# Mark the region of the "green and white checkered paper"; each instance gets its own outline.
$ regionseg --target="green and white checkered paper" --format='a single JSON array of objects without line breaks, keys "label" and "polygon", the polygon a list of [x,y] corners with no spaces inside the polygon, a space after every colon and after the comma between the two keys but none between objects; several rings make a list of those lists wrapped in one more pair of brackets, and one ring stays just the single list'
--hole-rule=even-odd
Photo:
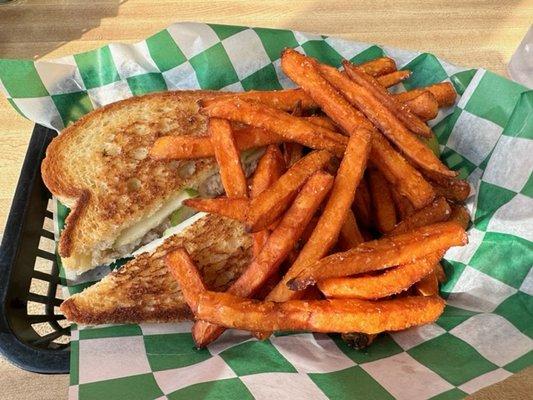
[{"label": "green and white checkered paper", "polygon": [[[342,399],[349,398],[372,399],[457,399],[507,377],[533,363],[533,274],[530,269],[533,263],[533,91],[483,69],[465,69],[448,64],[430,54],[404,51],[293,31],[188,23],[177,23],[135,45],[112,44],[96,50],[51,61],[0,60],[0,88],[20,114],[40,124],[59,130],[94,108],[135,95],[162,90],[187,89],[220,89],[225,90],[280,89],[294,86],[280,70],[280,50],[289,46],[338,67],[345,58],[359,63],[385,54],[394,57],[400,67],[414,71],[400,90],[414,88],[446,80],[451,81],[461,96],[455,106],[442,110],[432,124],[439,140],[443,160],[471,183],[474,191],[467,204],[473,218],[468,246],[448,251],[444,264],[449,280],[441,287],[448,304],[443,315],[435,324],[381,336],[367,351],[350,350],[336,335],[302,333],[289,335],[279,334],[262,343],[239,331],[229,331],[208,349],[194,350],[189,323],[157,325],[149,324],[72,329],[70,399],[248,399]],[[71,292],[78,291],[96,278],[67,281]],[[64,225],[65,210],[61,205],[56,213],[58,230]]]}]

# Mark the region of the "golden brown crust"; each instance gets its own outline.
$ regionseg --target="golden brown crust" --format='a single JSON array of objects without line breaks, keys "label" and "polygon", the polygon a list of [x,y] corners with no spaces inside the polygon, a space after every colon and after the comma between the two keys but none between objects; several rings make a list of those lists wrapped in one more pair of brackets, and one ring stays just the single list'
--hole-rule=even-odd
[{"label": "golden brown crust", "polygon": [[211,158],[195,161],[168,161],[154,160],[148,157],[148,150],[158,137],[164,135],[204,135],[206,130],[206,118],[198,113],[197,101],[202,98],[217,96],[216,92],[196,91],[177,91],[156,93],[128,99],[107,105],[88,114],[64,130],[48,147],[41,169],[44,182],[52,193],[73,209],[60,239],[59,254],[66,259],[64,263],[70,269],[87,269],[87,265],[79,266],[67,258],[85,257],[90,261],[95,254],[110,252],[113,243],[121,231],[155,212],[166,200],[184,186],[194,186],[215,172],[216,164]]},{"label": "golden brown crust", "polygon": [[165,322],[187,319],[191,317],[190,311],[183,298],[179,286],[170,274],[164,262],[165,256],[169,251],[177,247],[185,247],[198,268],[207,287],[211,290],[224,291],[238,278],[251,261],[251,236],[245,232],[242,223],[212,214],[202,218],[189,227],[181,234],[170,237],[152,253],[144,253],[110,274],[98,283],[78,294],[72,296],[61,304],[61,310],[70,321],[87,325],[115,323]]}]

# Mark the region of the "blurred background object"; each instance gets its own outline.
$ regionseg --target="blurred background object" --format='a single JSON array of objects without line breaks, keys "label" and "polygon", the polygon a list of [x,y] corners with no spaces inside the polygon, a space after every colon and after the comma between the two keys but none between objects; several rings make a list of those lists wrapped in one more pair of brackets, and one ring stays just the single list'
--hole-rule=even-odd
[{"label": "blurred background object", "polygon": [[533,88],[533,25],[532,25],[513,55],[508,65],[508,73],[511,78],[529,88]]}]

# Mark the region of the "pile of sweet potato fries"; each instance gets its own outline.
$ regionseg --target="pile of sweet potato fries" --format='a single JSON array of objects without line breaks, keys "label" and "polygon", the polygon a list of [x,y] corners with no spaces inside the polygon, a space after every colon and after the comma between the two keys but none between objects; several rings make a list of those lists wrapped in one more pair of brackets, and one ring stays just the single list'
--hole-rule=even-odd
[{"label": "pile of sweet potato fries", "polygon": [[[282,54],[281,65],[284,72],[300,88],[288,90],[223,94],[200,102],[200,112],[208,116],[208,135],[204,137],[168,136],[157,139],[150,153],[153,158],[168,160],[216,157],[226,197],[188,199],[186,205],[200,211],[215,213],[241,221],[253,235],[253,261],[225,293],[208,291],[184,248],[180,248],[169,254],[166,261],[196,319],[192,332],[197,347],[205,347],[229,328],[249,330],[258,338],[267,338],[272,331],[310,331],[366,334],[366,345],[380,332],[400,330],[435,321],[444,310],[444,302],[439,296],[439,283],[447,279],[439,260],[448,248],[466,244],[469,215],[461,204],[469,194],[469,185],[443,164],[426,143],[434,135],[425,121],[436,117],[439,107],[453,105],[456,95],[451,83],[442,83],[393,95],[386,89],[409,77],[410,71],[397,71],[394,59],[381,58],[359,65],[344,61],[342,71],[287,48]],[[240,150],[267,146],[248,185],[239,157]]]}]

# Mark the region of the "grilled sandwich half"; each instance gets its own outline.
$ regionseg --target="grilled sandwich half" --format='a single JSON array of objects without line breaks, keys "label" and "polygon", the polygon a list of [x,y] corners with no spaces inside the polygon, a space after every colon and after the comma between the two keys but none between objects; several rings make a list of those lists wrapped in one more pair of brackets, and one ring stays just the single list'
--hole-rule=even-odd
[{"label": "grilled sandwich half", "polygon": [[[129,254],[136,248],[158,237],[170,224],[183,200],[199,192],[203,196],[214,196],[222,192],[215,162],[213,158],[190,161],[160,161],[151,159],[147,153],[157,138],[164,135],[206,135],[207,118],[199,113],[197,103],[200,98],[217,96],[216,92],[196,91],[176,91],[157,93],[123,100],[93,111],[65,129],[48,147],[46,157],[42,165],[42,174],[45,184],[53,194],[71,210],[60,238],[58,250],[66,269],[80,273]],[[251,170],[256,159],[248,154],[245,165],[247,172]]]},{"label": "grilled sandwich half", "polygon": [[178,321],[192,318],[191,312],[184,300],[178,285],[164,264],[165,255],[177,247],[184,247],[198,267],[206,285],[210,290],[224,291],[239,277],[250,262],[252,257],[250,234],[246,233],[241,222],[210,214],[199,219],[181,232],[169,237],[153,251],[145,252],[108,275],[99,282],[80,293],[72,296],[62,303],[61,310],[68,320],[85,325],[92,325],[117,323],[164,322]]}]

